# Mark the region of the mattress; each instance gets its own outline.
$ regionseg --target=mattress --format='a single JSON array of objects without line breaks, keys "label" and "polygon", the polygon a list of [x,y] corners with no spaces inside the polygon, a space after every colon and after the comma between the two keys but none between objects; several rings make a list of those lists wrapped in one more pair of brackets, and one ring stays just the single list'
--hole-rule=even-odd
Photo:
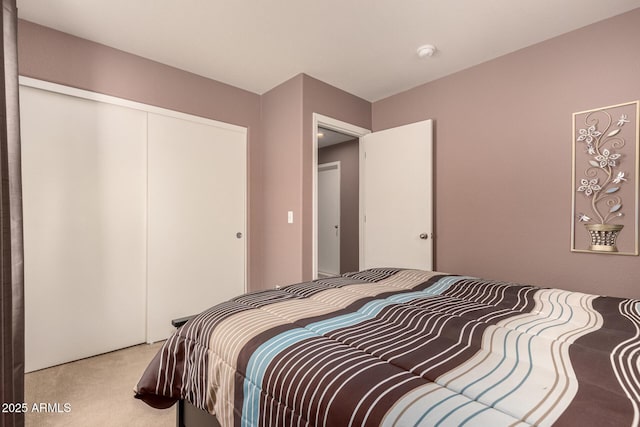
[{"label": "mattress", "polygon": [[200,313],[169,338],[146,370],[136,388],[136,397],[155,407],[166,408],[181,398],[216,416],[222,426],[509,426],[542,425],[575,426],[638,425],[640,395],[638,357],[640,349],[640,301],[602,296],[419,270],[380,268],[243,295]]}]

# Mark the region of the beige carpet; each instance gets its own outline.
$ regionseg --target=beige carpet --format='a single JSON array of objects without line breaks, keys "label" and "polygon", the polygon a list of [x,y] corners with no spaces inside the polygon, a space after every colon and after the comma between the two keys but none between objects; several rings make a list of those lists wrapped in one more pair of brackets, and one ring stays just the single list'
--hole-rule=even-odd
[{"label": "beige carpet", "polygon": [[[127,426],[146,427],[175,427],[176,405],[166,410],[154,409],[133,397],[133,390],[146,366],[159,349],[162,343],[150,345],[144,344],[86,359],[26,374],[25,379],[25,400],[30,408],[26,416],[26,427],[66,426],[73,427]],[[31,412],[34,403],[52,404],[51,409],[56,410],[55,403],[59,404],[60,413],[37,413]],[[65,413],[65,402],[70,410]]]}]

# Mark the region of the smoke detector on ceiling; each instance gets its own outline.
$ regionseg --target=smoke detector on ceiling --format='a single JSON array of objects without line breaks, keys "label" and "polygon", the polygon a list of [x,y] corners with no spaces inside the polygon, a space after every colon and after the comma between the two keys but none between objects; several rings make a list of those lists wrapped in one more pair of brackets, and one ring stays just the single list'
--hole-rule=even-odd
[{"label": "smoke detector on ceiling", "polygon": [[421,46],[417,49],[417,53],[420,58],[431,57],[435,53],[437,49],[435,46],[430,44],[426,44],[426,45]]}]

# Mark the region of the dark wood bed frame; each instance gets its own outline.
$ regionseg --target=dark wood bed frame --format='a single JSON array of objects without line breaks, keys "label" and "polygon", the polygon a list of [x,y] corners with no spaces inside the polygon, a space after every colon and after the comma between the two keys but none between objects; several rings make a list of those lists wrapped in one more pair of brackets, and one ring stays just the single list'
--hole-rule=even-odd
[{"label": "dark wood bed frame", "polygon": [[177,404],[177,408],[176,427],[221,427],[216,417],[196,407],[187,401],[181,400]]}]

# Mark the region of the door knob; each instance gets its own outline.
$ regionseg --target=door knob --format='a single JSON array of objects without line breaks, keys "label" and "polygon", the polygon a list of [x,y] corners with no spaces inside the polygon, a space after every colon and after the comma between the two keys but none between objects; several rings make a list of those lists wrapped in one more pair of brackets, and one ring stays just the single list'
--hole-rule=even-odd
[{"label": "door knob", "polygon": [[428,234],[427,233],[423,233],[419,235],[420,239],[423,239],[424,240],[428,238]]}]

